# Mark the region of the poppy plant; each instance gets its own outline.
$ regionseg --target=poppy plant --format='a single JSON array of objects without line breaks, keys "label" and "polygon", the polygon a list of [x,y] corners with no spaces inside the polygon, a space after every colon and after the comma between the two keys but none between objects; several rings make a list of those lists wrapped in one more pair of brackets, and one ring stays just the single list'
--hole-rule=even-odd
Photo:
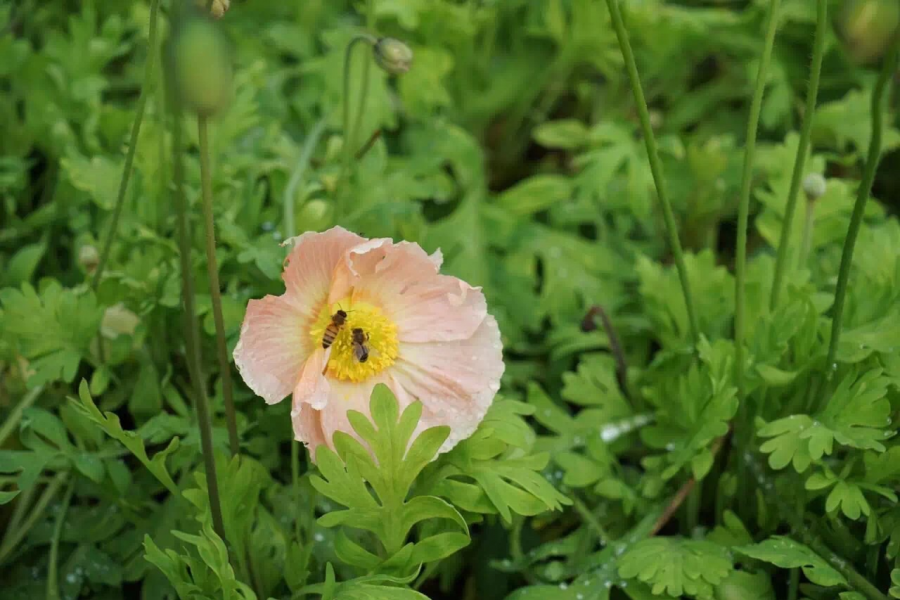
[{"label": "poppy plant", "polygon": [[460,279],[438,273],[443,259],[439,251],[429,256],[418,244],[387,239],[366,239],[337,226],[323,233],[306,233],[284,243],[292,245],[282,276],[286,287],[285,294],[249,301],[234,359],[246,384],[269,404],[278,403],[292,393],[292,420],[296,439],[305,443],[313,456],[321,443],[333,448],[332,437],[336,430],[354,434],[346,415],[350,409],[368,414],[371,391],[380,382],[390,387],[402,408],[417,400],[424,404],[419,429],[446,424],[452,431],[440,451],[446,451],[475,431],[497,392],[504,368],[499,330],[495,319],[489,314],[483,293]]}]

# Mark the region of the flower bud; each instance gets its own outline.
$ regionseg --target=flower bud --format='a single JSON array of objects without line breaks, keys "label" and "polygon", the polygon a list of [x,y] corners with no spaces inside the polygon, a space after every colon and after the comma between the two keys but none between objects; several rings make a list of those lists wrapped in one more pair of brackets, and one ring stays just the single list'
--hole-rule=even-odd
[{"label": "flower bud", "polygon": [[97,267],[99,262],[99,254],[97,248],[91,245],[82,245],[78,252],[78,264],[88,273],[93,273]]},{"label": "flower bud", "polygon": [[406,44],[394,38],[380,38],[374,46],[374,56],[377,63],[382,69],[391,74],[402,74],[409,71],[413,58],[413,52]]},{"label": "flower bud", "polygon": [[203,116],[210,116],[224,109],[230,100],[232,88],[232,78],[231,55],[227,42],[216,25],[203,18],[187,18],[174,33],[169,47],[174,89],[180,99],[187,107]]},{"label": "flower bud", "polygon": [[884,54],[900,23],[900,4],[895,0],[845,0],[839,18],[840,30],[849,54],[859,63],[872,63]]},{"label": "flower bud", "polygon": [[134,335],[137,328],[140,323],[139,317],[133,312],[128,309],[121,303],[109,307],[105,310],[102,318],[100,330],[102,335],[109,339],[114,339],[120,335]]},{"label": "flower bud", "polygon": [[230,0],[213,0],[210,4],[210,0],[196,0],[198,7],[204,10],[206,10],[208,6],[211,16],[215,19],[220,19],[229,8],[230,6]]},{"label": "flower bud", "polygon": [[821,175],[817,173],[811,173],[805,177],[802,183],[804,192],[808,200],[812,202],[819,199],[825,194],[827,185],[825,178]]}]

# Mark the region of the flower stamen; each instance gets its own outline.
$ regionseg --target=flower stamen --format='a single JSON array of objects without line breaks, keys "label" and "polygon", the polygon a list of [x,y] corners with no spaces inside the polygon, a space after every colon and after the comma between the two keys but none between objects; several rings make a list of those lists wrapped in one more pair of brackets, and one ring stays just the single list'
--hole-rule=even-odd
[{"label": "flower stamen", "polygon": [[[310,330],[313,348],[320,348],[325,331],[331,322],[334,314],[339,310],[347,311],[346,321],[331,345],[331,354],[325,372],[326,376],[337,380],[358,383],[376,375],[394,363],[398,354],[398,328],[377,306],[363,302],[353,302],[351,297],[323,307]],[[361,363],[353,350],[352,329],[362,329],[368,337],[366,345],[369,351],[368,359]]]}]

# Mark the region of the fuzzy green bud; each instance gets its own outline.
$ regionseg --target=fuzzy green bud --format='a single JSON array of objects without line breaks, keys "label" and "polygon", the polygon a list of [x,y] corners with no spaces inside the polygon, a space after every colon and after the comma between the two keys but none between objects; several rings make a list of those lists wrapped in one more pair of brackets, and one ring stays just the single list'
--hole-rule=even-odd
[{"label": "fuzzy green bud", "polygon": [[827,185],[825,178],[821,175],[816,173],[811,173],[806,176],[803,181],[802,184],[805,195],[810,202],[817,200],[825,194]]},{"label": "fuzzy green bud", "polygon": [[96,247],[89,245],[84,245],[79,248],[78,255],[78,264],[88,273],[93,273],[99,264],[99,253]]},{"label": "fuzzy green bud", "polygon": [[374,47],[374,56],[377,63],[382,69],[391,74],[402,74],[408,72],[411,66],[413,58],[413,52],[406,44],[394,38],[385,37],[378,40]]},{"label": "fuzzy green bud", "polygon": [[900,25],[900,4],[895,0],[844,0],[839,18],[840,30],[850,55],[859,63],[872,63],[883,55]]},{"label": "fuzzy green bud", "polygon": [[220,19],[229,8],[230,6],[230,0],[213,0],[210,4],[210,0],[195,0],[198,7],[204,10],[208,7],[211,16],[215,19]]},{"label": "fuzzy green bud", "polygon": [[210,116],[224,109],[230,100],[232,92],[232,77],[231,52],[226,40],[215,24],[203,18],[190,18],[181,24],[173,34],[170,47],[170,57],[173,74],[175,91],[186,107],[203,116]]}]

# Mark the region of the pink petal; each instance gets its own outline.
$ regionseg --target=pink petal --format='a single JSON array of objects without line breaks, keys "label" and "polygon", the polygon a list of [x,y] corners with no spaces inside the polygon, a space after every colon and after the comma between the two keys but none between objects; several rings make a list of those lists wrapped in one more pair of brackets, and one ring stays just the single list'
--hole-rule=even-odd
[{"label": "pink petal", "polygon": [[[420,428],[447,425],[451,427],[451,435],[440,450],[444,453],[473,433],[483,418],[499,387],[504,368],[499,330],[495,319],[488,315],[470,338],[451,342],[423,343],[401,343],[398,360],[390,369],[393,380],[407,395],[423,402],[423,414]],[[396,387],[392,386],[399,398]]]},{"label": "pink petal", "polygon": [[259,300],[250,300],[242,326],[239,341],[234,351],[235,364],[246,384],[269,404],[280,402],[294,387],[307,355],[302,339],[308,337],[308,321],[295,305],[286,301],[283,296],[279,297],[269,295]]},{"label": "pink petal", "polygon": [[486,301],[480,289],[472,287],[455,277],[439,275],[435,257],[430,257],[416,244],[404,242],[394,244],[387,240],[372,240],[348,251],[345,262],[338,266],[335,287],[332,292],[332,301],[352,292],[354,301],[370,302],[381,307],[389,318],[398,325],[398,337],[401,342],[415,342],[454,341],[469,338],[481,324],[487,313]]},{"label": "pink petal", "polygon": [[347,410],[355,410],[370,417],[369,404],[373,388],[379,383],[388,383],[385,378],[380,376],[358,383],[329,380],[330,389],[328,402],[320,411],[309,406],[301,406],[295,402],[294,411],[299,414],[294,419],[294,430],[296,439],[305,443],[310,452],[310,456],[314,461],[317,446],[324,444],[334,451],[333,436],[336,431],[341,431],[358,438],[347,417]]},{"label": "pink petal", "polygon": [[328,401],[330,386],[323,372],[333,348],[324,349],[320,347],[315,350],[306,361],[298,382],[294,390],[293,403],[295,407],[302,403],[310,404],[313,408],[318,409],[324,408]]},{"label": "pink petal", "polygon": [[283,276],[286,286],[286,293],[280,297],[268,296],[260,300],[250,300],[243,324],[239,342],[234,352],[234,359],[243,379],[252,390],[271,404],[279,402],[296,387],[299,381],[304,361],[317,347],[309,337],[309,330],[327,298],[336,266],[348,249],[359,244],[365,239],[336,226],[323,233],[307,233],[285,242],[294,246],[286,260],[286,267]]},{"label": "pink petal", "polygon": [[293,303],[310,319],[316,318],[321,307],[327,299],[332,286],[335,269],[349,249],[362,243],[365,239],[340,227],[335,227],[323,233],[308,232],[286,241],[282,244],[294,246],[286,259],[286,267],[282,276],[286,286],[285,296]]}]

